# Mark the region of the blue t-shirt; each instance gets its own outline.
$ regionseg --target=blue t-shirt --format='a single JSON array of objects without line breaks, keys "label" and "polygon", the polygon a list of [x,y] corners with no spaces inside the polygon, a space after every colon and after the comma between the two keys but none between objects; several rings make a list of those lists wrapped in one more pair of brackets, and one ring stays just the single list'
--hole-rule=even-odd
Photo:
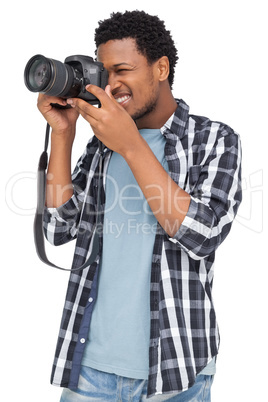
[{"label": "blue t-shirt", "polygon": [[[132,172],[123,157],[114,152],[111,157],[107,173],[106,184],[106,200],[103,233],[103,247],[98,288],[98,295],[93,312],[89,333],[82,363],[84,365],[102,371],[136,379],[147,379],[149,372],[150,309],[150,280],[153,249],[157,222]],[[163,167],[168,170],[167,163],[164,154],[165,140],[160,130],[144,129],[139,131]],[[213,360],[203,374],[213,374],[215,369],[215,363]]]},{"label": "blue t-shirt", "polygon": [[[111,157],[107,173],[106,184],[106,202],[104,218],[103,239],[103,250],[98,289],[98,296],[94,309],[87,343],[82,364],[103,371],[127,377],[147,380],[149,367],[150,311],[150,280],[153,249],[157,222],[132,172],[123,157],[114,152]],[[167,165],[164,154],[165,139],[159,130],[148,130],[144,129],[139,132],[147,142],[159,161],[167,170]]]}]

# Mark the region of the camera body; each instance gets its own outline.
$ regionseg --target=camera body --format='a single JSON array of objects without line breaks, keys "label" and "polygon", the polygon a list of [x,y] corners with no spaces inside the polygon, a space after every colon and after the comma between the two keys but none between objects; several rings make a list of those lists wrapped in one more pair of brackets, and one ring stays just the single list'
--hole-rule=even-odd
[{"label": "camera body", "polygon": [[47,58],[41,55],[36,55],[29,60],[25,68],[24,75],[25,86],[32,92],[39,92],[51,96],[61,97],[65,99],[75,97],[82,99],[91,104],[100,104],[99,100],[92,94],[86,90],[86,85],[92,84],[104,89],[108,83],[108,73],[101,62],[94,61],[91,56],[76,55],[67,57],[63,63],[56,60]]},{"label": "camera body", "polygon": [[94,61],[92,57],[79,55],[70,56],[65,59],[65,64],[71,65],[75,69],[83,72],[82,75],[79,94],[75,97],[85,100],[89,103],[94,104],[99,103],[99,101],[93,94],[89,93],[86,89],[86,85],[90,84],[95,85],[103,89],[104,89],[108,83],[108,75],[107,70],[105,70],[102,63]]}]

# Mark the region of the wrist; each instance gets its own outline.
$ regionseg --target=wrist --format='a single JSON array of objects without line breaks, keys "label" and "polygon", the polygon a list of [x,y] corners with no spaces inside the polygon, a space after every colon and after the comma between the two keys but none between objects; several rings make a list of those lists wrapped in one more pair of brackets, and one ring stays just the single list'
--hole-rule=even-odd
[{"label": "wrist", "polygon": [[135,140],[128,144],[128,147],[123,151],[122,155],[128,164],[131,165],[137,160],[137,156],[139,155],[143,155],[146,150],[151,151],[147,143],[141,135],[140,134],[137,136],[135,136]]},{"label": "wrist", "polygon": [[55,144],[63,145],[67,145],[72,146],[75,136],[75,127],[71,128],[70,128],[62,130],[56,129],[58,130],[52,129],[51,136],[51,142]]}]

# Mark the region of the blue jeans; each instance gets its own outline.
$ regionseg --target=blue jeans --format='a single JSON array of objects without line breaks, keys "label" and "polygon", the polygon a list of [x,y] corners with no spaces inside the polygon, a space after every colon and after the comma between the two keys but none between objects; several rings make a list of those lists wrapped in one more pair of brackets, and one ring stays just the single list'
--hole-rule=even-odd
[{"label": "blue jeans", "polygon": [[146,402],[159,402],[163,401],[178,402],[211,402],[211,387],[213,380],[213,376],[205,375],[198,375],[195,384],[188,390],[176,395],[170,394],[157,395],[147,399],[147,380],[140,380],[132,379],[98,371],[87,367],[82,367],[79,380],[78,388],[74,391],[67,389],[63,390],[60,402]]}]

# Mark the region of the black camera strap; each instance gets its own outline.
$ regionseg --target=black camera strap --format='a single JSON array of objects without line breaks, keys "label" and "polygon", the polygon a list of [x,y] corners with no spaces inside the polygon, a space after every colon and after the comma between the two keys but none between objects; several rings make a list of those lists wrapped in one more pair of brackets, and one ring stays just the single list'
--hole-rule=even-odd
[{"label": "black camera strap", "polygon": [[99,163],[98,178],[97,207],[95,229],[93,235],[91,251],[90,255],[83,265],[79,267],[71,269],[68,269],[57,266],[48,259],[45,248],[45,240],[43,228],[43,218],[45,206],[46,190],[46,172],[48,160],[48,156],[47,151],[49,140],[50,128],[49,124],[47,124],[44,150],[41,155],[39,161],[37,175],[37,204],[34,222],[34,238],[36,251],[41,261],[50,266],[65,271],[80,271],[87,267],[94,262],[99,252],[99,231],[101,223],[100,222],[100,199],[101,179],[103,167],[103,158],[102,143],[99,142],[100,159]]}]

